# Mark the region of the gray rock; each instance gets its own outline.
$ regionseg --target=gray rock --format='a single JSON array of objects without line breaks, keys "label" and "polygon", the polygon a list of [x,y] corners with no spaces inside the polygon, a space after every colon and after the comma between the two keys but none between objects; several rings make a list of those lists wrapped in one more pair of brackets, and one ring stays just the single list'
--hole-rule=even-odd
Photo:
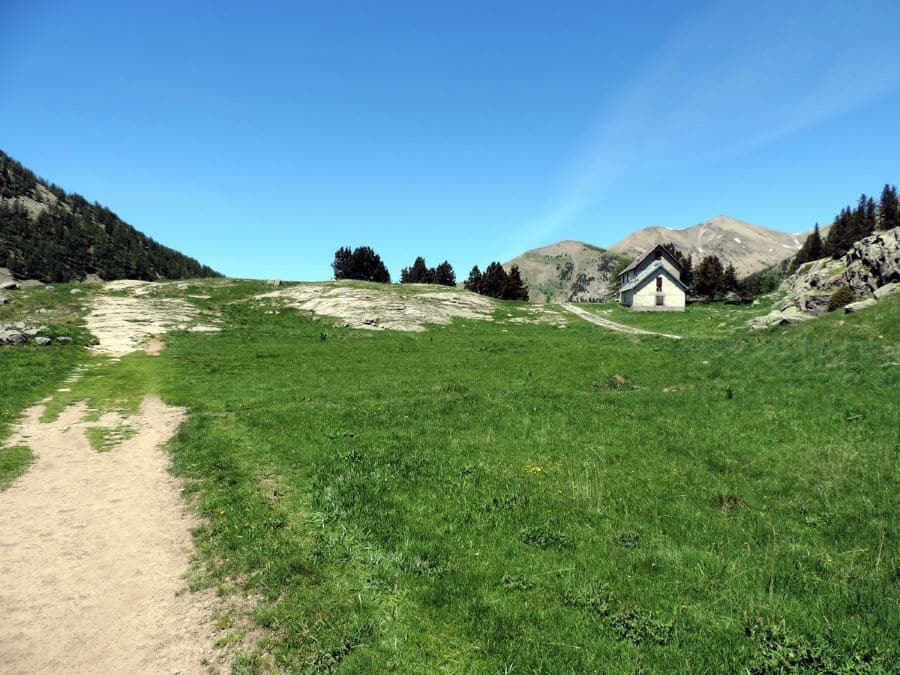
[{"label": "gray rock", "polygon": [[67,336],[60,336],[56,338],[56,339],[59,344],[66,345],[71,343],[72,342],[72,338]]},{"label": "gray rock", "polygon": [[900,283],[894,282],[885,285],[875,290],[874,295],[875,298],[880,301],[897,293],[900,292]]},{"label": "gray rock", "polygon": [[805,313],[796,307],[790,307],[782,312],[779,324],[793,324],[808,320],[814,317],[810,314]]},{"label": "gray rock", "polygon": [[45,290],[48,292],[52,293],[56,291],[55,287],[51,286],[46,286]]},{"label": "gray rock", "polygon": [[34,343],[39,346],[46,346],[50,345],[52,341],[50,338],[42,336],[38,336],[34,338]]},{"label": "gray rock", "polygon": [[7,281],[0,284],[0,290],[18,290],[20,287],[19,283],[15,281]]},{"label": "gray rock", "polygon": [[74,295],[83,293],[82,292],[82,290],[77,288],[74,288],[70,290],[70,294]]},{"label": "gray rock", "polygon": [[38,335],[40,331],[40,329],[36,327],[25,328],[22,332],[29,337],[34,337]]},{"label": "gray rock", "polygon": [[281,280],[275,279],[274,280],[270,280],[266,283],[271,286],[281,286],[283,282]]},{"label": "gray rock", "polygon": [[866,299],[848,304],[844,308],[844,313],[854,313],[867,308],[875,305],[878,302],[873,298],[866,298]]},{"label": "gray rock", "polygon": [[27,342],[27,337],[19,331],[0,331],[0,343],[3,343],[13,345],[23,344]]},{"label": "gray rock", "polygon": [[0,295],[0,305],[8,304],[12,301],[11,300],[8,296],[2,295]]},{"label": "gray rock", "polygon": [[847,282],[859,297],[874,293],[876,289],[891,283],[900,282],[900,227],[871,235],[855,243],[843,258],[847,265],[846,278]]}]

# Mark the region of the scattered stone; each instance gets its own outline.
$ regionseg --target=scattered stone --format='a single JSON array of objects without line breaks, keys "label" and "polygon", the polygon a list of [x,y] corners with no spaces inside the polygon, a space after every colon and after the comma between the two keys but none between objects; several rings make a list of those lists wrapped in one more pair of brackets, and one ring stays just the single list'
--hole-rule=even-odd
[{"label": "scattered stone", "polygon": [[83,293],[82,292],[82,290],[77,288],[74,288],[70,290],[70,294],[74,295]]},{"label": "scattered stone", "polygon": [[56,338],[58,343],[63,345],[67,345],[71,343],[72,342],[72,338],[67,336],[60,336]]},{"label": "scattered stone", "polygon": [[0,305],[7,304],[8,304],[12,301],[11,300],[8,296],[2,295],[0,295]]},{"label": "scattered stone", "polygon": [[866,299],[848,304],[844,308],[844,313],[854,313],[867,308],[875,305],[878,302],[873,298],[866,298]]},{"label": "scattered stone", "polygon": [[48,292],[52,293],[56,291],[55,287],[51,286],[46,286],[45,290]]},{"label": "scattered stone", "polygon": [[39,346],[46,346],[50,345],[52,341],[50,338],[42,336],[38,336],[34,338],[34,343]]},{"label": "scattered stone", "polygon": [[20,288],[20,284],[15,281],[7,281],[0,284],[0,290],[17,290]]},{"label": "scattered stone", "polygon": [[269,280],[267,283],[268,285],[277,287],[282,285],[283,281],[276,279],[272,280]]},{"label": "scattered stone", "polygon": [[22,331],[26,336],[31,337],[36,337],[40,333],[40,329],[36,327],[29,327]]}]

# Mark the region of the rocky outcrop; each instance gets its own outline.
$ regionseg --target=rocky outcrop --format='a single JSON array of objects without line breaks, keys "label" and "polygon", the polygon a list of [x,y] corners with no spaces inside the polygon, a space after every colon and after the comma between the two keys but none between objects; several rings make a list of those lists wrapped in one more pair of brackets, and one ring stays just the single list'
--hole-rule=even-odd
[{"label": "rocky outcrop", "polygon": [[845,274],[846,281],[858,296],[862,297],[871,294],[884,285],[900,281],[900,227],[888,231],[876,233],[855,243],[844,257],[847,268]]},{"label": "rocky outcrop", "polygon": [[841,287],[849,287],[857,300],[846,307],[844,311],[851,313],[871,306],[900,290],[900,227],[876,233],[856,242],[846,255],[839,259],[824,258],[801,265],[795,273],[783,281],[779,290],[785,293],[783,300],[776,304],[768,315],[756,317],[750,321],[750,329],[757,330],[770,326],[791,323],[819,316],[827,311],[830,297]]}]

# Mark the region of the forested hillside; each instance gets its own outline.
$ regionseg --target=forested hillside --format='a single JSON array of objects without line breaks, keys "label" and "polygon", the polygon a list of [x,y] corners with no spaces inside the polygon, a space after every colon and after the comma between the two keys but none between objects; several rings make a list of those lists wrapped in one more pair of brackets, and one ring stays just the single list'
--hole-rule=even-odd
[{"label": "forested hillside", "polygon": [[0,267],[9,268],[17,277],[38,279],[45,282],[58,282],[81,280],[91,274],[107,280],[124,278],[150,280],[220,276],[217,272],[193,259],[158,243],[121,220],[115,213],[95,202],[91,204],[81,195],[67,193],[55,184],[47,184],[18,162],[0,150]]}]

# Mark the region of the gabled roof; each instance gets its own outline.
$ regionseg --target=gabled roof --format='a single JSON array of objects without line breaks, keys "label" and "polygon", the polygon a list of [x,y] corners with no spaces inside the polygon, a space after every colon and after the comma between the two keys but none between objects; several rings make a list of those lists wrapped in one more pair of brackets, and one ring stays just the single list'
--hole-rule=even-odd
[{"label": "gabled roof", "polygon": [[652,249],[643,255],[637,258],[621,272],[618,276],[621,276],[633,270],[638,267],[649,257],[656,254],[658,251],[668,259],[679,272],[679,274],[683,271],[683,267],[662,245],[658,244]]},{"label": "gabled roof", "polygon": [[683,291],[687,294],[688,288],[684,283],[666,267],[660,261],[656,261],[649,266],[635,279],[624,285],[620,288],[620,292],[632,290],[642,285],[651,278],[664,274]]}]

